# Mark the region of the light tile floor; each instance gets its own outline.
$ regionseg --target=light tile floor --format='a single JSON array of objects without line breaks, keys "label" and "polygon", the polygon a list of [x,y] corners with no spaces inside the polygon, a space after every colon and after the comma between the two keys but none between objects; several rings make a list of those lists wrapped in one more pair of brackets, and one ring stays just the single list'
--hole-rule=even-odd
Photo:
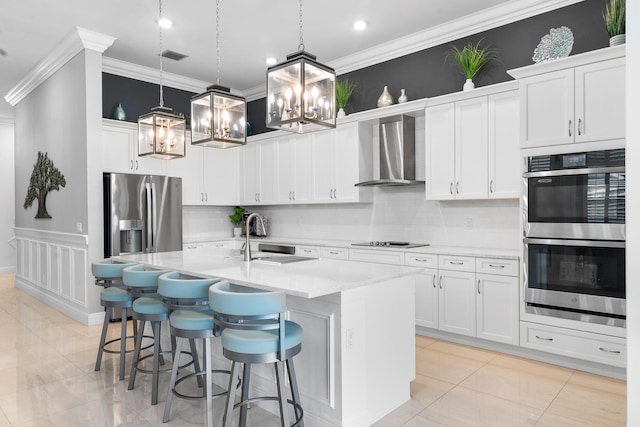
[{"label": "light tile floor", "polygon": [[[551,427],[594,426],[624,426],[626,419],[626,382],[425,337],[417,336],[416,341],[416,379],[411,385],[412,399],[373,426],[377,427],[470,426],[528,426]],[[127,391],[127,381],[117,381],[117,355],[105,354],[101,371],[93,372],[101,326],[84,326],[13,287],[13,275],[0,275],[0,426],[133,426],[140,427],[161,425],[165,396],[162,392],[158,406],[150,406],[151,384],[147,375],[138,375],[135,390]],[[204,424],[204,408],[201,403],[174,398],[170,426],[195,426]],[[266,427],[278,425],[276,419],[262,409],[255,407],[250,411],[253,426]],[[167,376],[163,374],[159,388],[166,390]],[[220,410],[221,400],[215,407]]]}]

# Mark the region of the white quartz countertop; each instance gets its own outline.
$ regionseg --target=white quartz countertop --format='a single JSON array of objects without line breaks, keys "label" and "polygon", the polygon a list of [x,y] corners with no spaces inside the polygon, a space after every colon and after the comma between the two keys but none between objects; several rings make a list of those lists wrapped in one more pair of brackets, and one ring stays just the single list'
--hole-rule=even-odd
[{"label": "white quartz countertop", "polygon": [[[354,246],[353,243],[360,243],[353,241],[323,239],[312,239],[289,237],[269,237],[265,238],[251,238],[252,243],[274,243],[286,245],[297,245],[327,247],[335,247],[357,249],[363,249],[397,251],[411,253],[437,254],[446,255],[467,256],[491,258],[518,259],[520,255],[519,250],[515,249],[456,246],[438,245],[430,245],[411,248],[393,247],[380,247]],[[207,242],[237,240],[233,238],[210,240]],[[242,244],[245,239],[236,239]],[[414,243],[427,243],[425,242],[411,242]]]},{"label": "white quartz countertop", "polygon": [[148,266],[165,268],[196,276],[221,278],[235,283],[272,291],[282,291],[289,295],[305,298],[313,298],[341,292],[376,283],[416,274],[420,272],[419,268],[327,259],[316,259],[280,265],[265,264],[258,261],[244,262],[237,249],[211,248],[203,248],[195,250],[143,254],[121,255],[112,258],[116,260],[141,263]]}]

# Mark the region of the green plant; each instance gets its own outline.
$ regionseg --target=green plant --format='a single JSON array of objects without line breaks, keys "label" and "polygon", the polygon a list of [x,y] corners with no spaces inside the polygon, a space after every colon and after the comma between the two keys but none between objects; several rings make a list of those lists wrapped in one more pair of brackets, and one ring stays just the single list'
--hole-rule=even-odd
[{"label": "green plant", "polygon": [[625,0],[609,0],[605,7],[605,11],[603,13],[603,17],[609,37],[612,37],[618,35],[625,34],[626,18],[626,11]]},{"label": "green plant", "polygon": [[234,214],[230,215],[229,217],[231,221],[235,227],[238,227],[242,221],[243,214],[245,210],[244,208],[237,206],[234,209]]},{"label": "green plant", "polygon": [[460,50],[456,46],[452,46],[447,55],[447,58],[452,57],[461,68],[463,73],[467,79],[472,79],[480,69],[490,61],[495,58],[495,50],[480,47],[481,40],[475,45],[469,43]]},{"label": "green plant", "polygon": [[346,78],[342,80],[336,80],[335,91],[336,89],[336,104],[339,109],[345,107],[349,99],[352,94],[355,87],[355,84],[348,79]]}]

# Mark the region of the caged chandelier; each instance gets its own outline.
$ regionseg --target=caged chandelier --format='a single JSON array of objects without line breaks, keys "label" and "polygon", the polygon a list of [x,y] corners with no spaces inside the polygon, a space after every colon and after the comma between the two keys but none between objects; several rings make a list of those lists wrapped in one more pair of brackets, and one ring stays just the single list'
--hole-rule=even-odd
[{"label": "caged chandelier", "polygon": [[245,98],[230,93],[230,89],[220,85],[220,52],[219,43],[220,39],[219,22],[219,6],[220,0],[216,0],[216,42],[217,76],[216,84],[208,87],[206,92],[195,96],[191,100],[191,144],[217,148],[230,148],[245,145],[247,129],[246,120],[246,103]]},{"label": "caged chandelier", "polygon": [[[186,122],[184,117],[173,114],[173,109],[164,106],[163,98],[162,37],[162,28],[159,24],[160,74],[160,80],[159,85],[160,93],[159,106],[152,108],[150,113],[140,116],[138,120],[138,155],[164,159],[171,159],[185,157]],[[162,0],[159,0],[159,13],[158,24],[162,19]]]},{"label": "caged chandelier", "polygon": [[268,68],[267,73],[267,111],[266,124],[269,128],[301,133],[336,127],[335,89],[335,70],[316,61],[316,56],[304,51],[303,34],[303,23],[302,0],[299,0],[299,32],[300,42],[298,47],[299,51],[287,56],[287,61]]}]

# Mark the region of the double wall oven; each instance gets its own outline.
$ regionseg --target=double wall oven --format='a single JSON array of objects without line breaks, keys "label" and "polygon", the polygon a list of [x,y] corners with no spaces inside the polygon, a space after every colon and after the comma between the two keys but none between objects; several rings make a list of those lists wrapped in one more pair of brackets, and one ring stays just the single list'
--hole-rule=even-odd
[{"label": "double wall oven", "polygon": [[523,176],[524,238],[524,272],[526,312],[622,327],[626,326],[625,282],[625,149],[576,153],[533,156],[526,158],[526,171]]}]

